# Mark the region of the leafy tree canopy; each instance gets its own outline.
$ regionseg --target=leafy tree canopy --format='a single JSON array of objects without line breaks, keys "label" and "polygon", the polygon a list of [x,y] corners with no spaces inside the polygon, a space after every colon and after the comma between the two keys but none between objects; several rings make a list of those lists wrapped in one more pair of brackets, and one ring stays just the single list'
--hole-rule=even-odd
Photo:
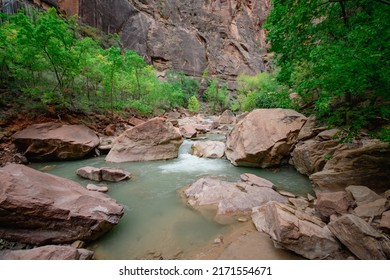
[{"label": "leafy tree canopy", "polygon": [[[385,101],[390,99],[390,2],[379,0],[272,0],[273,7],[267,20],[268,39],[271,45],[271,51],[275,52],[275,62],[281,69],[278,76],[278,80],[286,84],[301,95],[305,101],[314,103],[316,112],[321,116],[326,117],[334,124],[341,125],[345,124],[353,126],[357,129],[379,119],[386,120],[390,117],[390,111]],[[361,105],[362,101],[366,101],[365,106]]]}]

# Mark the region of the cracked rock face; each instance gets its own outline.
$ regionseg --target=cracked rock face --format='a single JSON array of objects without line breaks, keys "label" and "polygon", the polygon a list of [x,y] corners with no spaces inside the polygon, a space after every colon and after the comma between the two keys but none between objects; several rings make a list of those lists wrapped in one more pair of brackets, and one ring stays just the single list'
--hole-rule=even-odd
[{"label": "cracked rock face", "polygon": [[254,74],[269,67],[266,52],[265,32],[262,27],[270,7],[270,0],[255,1],[247,0],[126,0],[107,1],[97,0],[81,1],[61,0],[63,1],[43,1],[55,6],[68,14],[78,14],[84,22],[109,33],[118,33],[125,48],[132,49],[148,59],[157,69],[162,71],[171,68],[192,76],[201,77],[203,71],[208,68],[210,74],[220,74],[223,80],[233,80],[240,73]]}]

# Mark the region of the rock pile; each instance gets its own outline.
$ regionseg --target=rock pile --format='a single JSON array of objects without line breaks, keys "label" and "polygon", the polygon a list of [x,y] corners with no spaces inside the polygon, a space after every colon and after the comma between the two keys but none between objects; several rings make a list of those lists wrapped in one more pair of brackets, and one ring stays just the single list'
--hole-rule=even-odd
[{"label": "rock pile", "polygon": [[326,192],[319,193],[313,204],[307,200],[306,207],[298,207],[294,205],[275,202],[269,202],[262,206],[253,208],[252,213],[252,219],[257,229],[270,235],[275,243],[298,254],[310,259],[337,259],[354,258],[370,260],[375,259],[390,259],[390,237],[386,234],[389,230],[390,202],[385,194],[379,195],[365,186],[355,186],[351,185],[344,191],[330,193]]}]

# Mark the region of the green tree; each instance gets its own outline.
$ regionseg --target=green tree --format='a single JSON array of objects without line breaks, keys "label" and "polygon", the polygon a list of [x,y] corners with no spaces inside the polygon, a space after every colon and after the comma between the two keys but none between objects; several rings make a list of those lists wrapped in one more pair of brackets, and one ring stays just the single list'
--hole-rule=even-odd
[{"label": "green tree", "polygon": [[[330,0],[315,0],[311,1],[297,0],[273,0],[271,12],[267,20],[266,27],[272,51],[276,53],[275,63],[282,68],[277,78],[292,88],[300,94],[306,102],[312,102],[319,115],[327,117],[335,124],[341,125],[346,124],[358,128],[370,121],[374,117],[390,117],[381,115],[378,105],[378,99],[389,99],[390,85],[390,6],[388,1],[376,0]],[[369,105],[364,108],[356,106],[363,100],[369,100]]]},{"label": "green tree", "polygon": [[288,89],[276,81],[275,73],[262,72],[254,76],[251,76],[242,74],[238,76],[237,83],[238,101],[242,110],[249,111],[258,108],[289,108],[293,106],[289,96]]},{"label": "green tree", "polygon": [[0,12],[0,71],[1,91],[5,85],[10,99],[26,106],[34,106],[38,104],[40,109],[44,109],[48,106],[65,108],[73,110],[94,110],[105,111],[109,108],[112,113],[117,110],[127,110],[144,115],[158,114],[173,107],[182,106],[185,102],[182,89],[164,81],[160,81],[157,77],[155,69],[146,63],[141,56],[130,50],[124,52],[116,46],[111,46],[103,50],[102,43],[90,37],[85,37],[78,23],[72,18],[66,19],[57,14],[53,8],[46,12],[36,12],[31,15],[27,15],[22,12],[14,15],[5,15]]},{"label": "green tree", "polygon": [[228,103],[228,89],[227,84],[220,85],[219,79],[209,79],[209,84],[207,88],[204,93],[204,97],[207,102],[211,105],[212,113],[213,114],[214,114],[218,111],[216,110],[221,111],[227,107]]},{"label": "green tree", "polygon": [[194,113],[198,113],[200,108],[200,105],[198,100],[196,96],[194,95],[189,98],[188,107],[189,112]]},{"label": "green tree", "polygon": [[189,77],[186,76],[183,72],[179,72],[172,70],[168,70],[166,73],[166,78],[167,82],[171,84],[174,87],[182,91],[185,107],[188,103],[190,98],[195,95],[198,96],[198,93],[200,89],[200,85],[199,81],[193,78]]}]

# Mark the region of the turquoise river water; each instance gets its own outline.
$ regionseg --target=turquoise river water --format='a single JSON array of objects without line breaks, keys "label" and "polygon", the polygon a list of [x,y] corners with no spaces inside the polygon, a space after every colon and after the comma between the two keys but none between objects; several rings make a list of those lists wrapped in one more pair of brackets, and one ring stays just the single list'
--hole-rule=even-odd
[{"label": "turquoise river water", "polygon": [[136,162],[115,164],[105,162],[104,157],[97,157],[83,160],[67,162],[35,163],[32,167],[39,170],[76,181],[85,186],[91,182],[77,176],[74,171],[82,166],[107,167],[119,168],[133,173],[133,179],[117,183],[99,183],[97,184],[110,186],[107,194],[125,206],[125,213],[118,225],[95,243],[91,245],[97,259],[151,259],[162,255],[166,259],[178,258],[183,259],[192,258],[192,253],[200,248],[212,243],[216,237],[234,229],[238,224],[221,225],[215,222],[211,217],[207,217],[187,207],[179,195],[178,190],[202,177],[209,176],[216,176],[233,181],[239,180],[240,174],[248,172],[265,178],[273,182],[281,190],[285,190],[300,195],[305,195],[313,192],[309,180],[304,176],[296,172],[293,167],[285,167],[275,170],[253,168],[235,167],[227,159],[206,159],[191,155],[190,150],[193,141],[185,140],[180,149],[178,158],[166,161]]}]

